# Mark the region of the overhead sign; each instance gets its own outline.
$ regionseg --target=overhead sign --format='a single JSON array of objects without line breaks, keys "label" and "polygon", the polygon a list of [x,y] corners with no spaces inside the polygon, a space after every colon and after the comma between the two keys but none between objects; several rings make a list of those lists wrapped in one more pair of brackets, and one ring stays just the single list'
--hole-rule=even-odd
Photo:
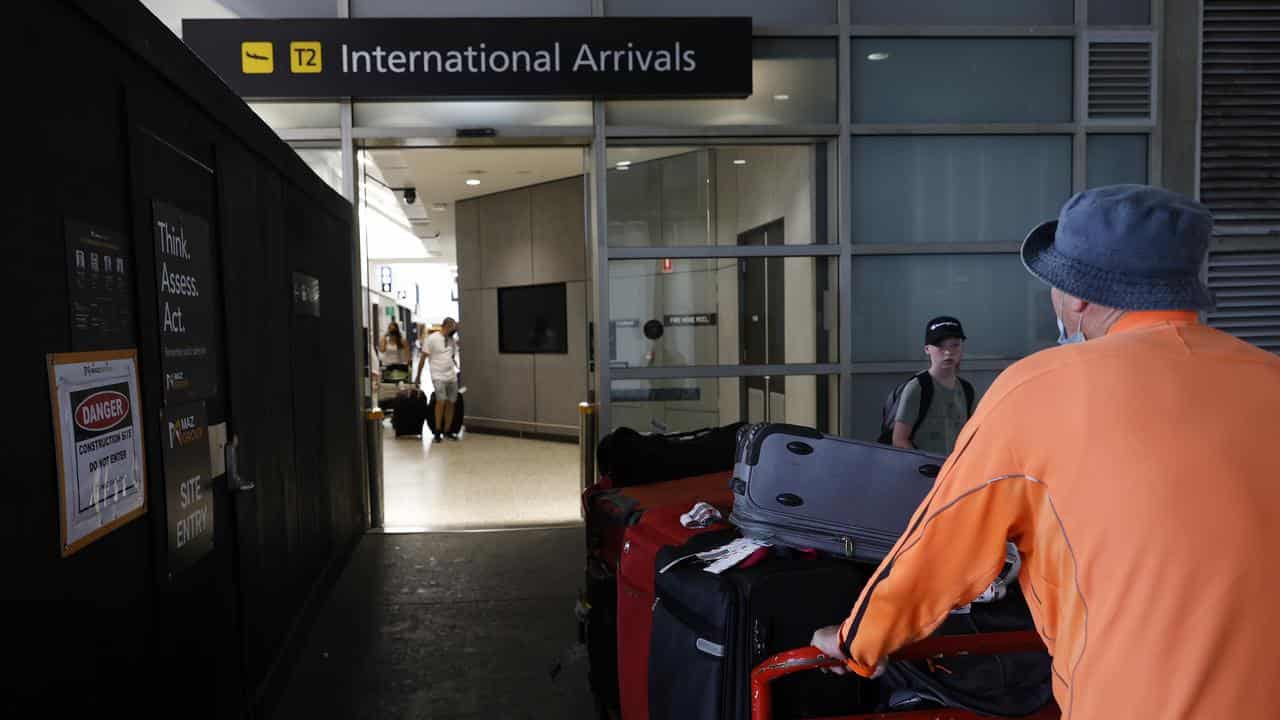
[{"label": "overhead sign", "polygon": [[752,30],[750,17],[722,18],[565,18],[449,19],[427,18],[267,20],[183,20],[183,41],[234,90],[246,98],[333,98],[337,97],[433,99],[464,96],[482,98],[743,98],[752,93]]},{"label": "overhead sign", "polygon": [[171,575],[189,567],[213,549],[214,511],[210,442],[205,405],[201,402],[170,409],[165,412],[163,447],[168,547],[168,568]]},{"label": "overhead sign", "polygon": [[141,429],[136,351],[132,350],[53,354],[48,359],[57,448],[61,526],[61,548],[64,558],[146,512],[146,478]]},{"label": "overhead sign", "polygon": [[209,226],[204,219],[157,200],[153,202],[153,227],[155,246],[164,396],[165,406],[210,397],[216,393],[217,387],[211,346],[213,324],[212,309],[207,293],[213,289],[212,260]]}]

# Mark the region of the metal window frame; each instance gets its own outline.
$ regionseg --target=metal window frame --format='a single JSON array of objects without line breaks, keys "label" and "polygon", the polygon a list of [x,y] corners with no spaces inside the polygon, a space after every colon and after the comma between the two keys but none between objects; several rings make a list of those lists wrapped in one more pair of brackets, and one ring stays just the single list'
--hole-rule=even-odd
[{"label": "metal window frame", "polygon": [[[284,140],[300,143],[337,143],[342,153],[344,193],[353,204],[358,203],[358,150],[377,147],[448,147],[481,145],[584,146],[588,200],[584,208],[593,278],[588,318],[594,325],[594,366],[588,370],[588,393],[598,399],[602,427],[611,428],[609,391],[613,380],[742,377],[766,375],[839,376],[839,432],[851,432],[854,414],[853,383],[855,375],[908,372],[918,368],[915,361],[875,363],[852,362],[852,284],[854,259],[867,256],[953,254],[1006,254],[1018,252],[1018,243],[896,244],[855,244],[852,238],[852,138],[865,135],[1072,135],[1072,191],[1085,188],[1088,134],[1121,132],[1148,135],[1149,183],[1161,184],[1163,132],[1159,88],[1163,73],[1165,0],[1152,0],[1151,27],[1088,28],[1087,0],[1075,0],[1075,24],[1059,26],[872,26],[851,24],[849,4],[843,0],[836,2],[836,25],[760,24],[753,27],[753,37],[837,39],[837,122],[781,125],[665,127],[607,125],[603,100],[592,101],[592,126],[529,126],[500,128],[500,137],[485,141],[459,140],[453,127],[353,127],[352,98],[342,100],[342,127],[277,130]],[[610,368],[608,361],[608,336],[598,330],[600,321],[609,315],[609,260],[761,256],[837,257],[839,302],[837,362],[754,366],[711,365],[655,368]],[[607,243],[607,153],[611,145],[672,145],[683,139],[702,146],[802,144],[820,140],[836,142],[835,243],[771,247],[725,246],[610,248]],[[1070,124],[855,124],[851,122],[852,73],[851,44],[853,37],[1073,38],[1075,55],[1074,116]],[[1143,33],[1152,40],[1152,114],[1149,122],[1087,122],[1088,39],[1117,33]],[[360,232],[353,236],[353,290],[357,304],[368,302],[359,275]],[[967,360],[973,370],[1004,370],[1015,358]],[[339,17],[351,17],[350,0],[335,0]],[[604,0],[592,0],[591,16],[605,17]]]}]

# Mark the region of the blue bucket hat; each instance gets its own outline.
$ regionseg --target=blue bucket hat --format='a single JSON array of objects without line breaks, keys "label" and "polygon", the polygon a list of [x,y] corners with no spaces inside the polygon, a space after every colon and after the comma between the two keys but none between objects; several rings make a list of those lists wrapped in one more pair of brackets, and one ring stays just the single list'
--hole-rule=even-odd
[{"label": "blue bucket hat", "polygon": [[1207,253],[1213,221],[1206,207],[1182,195],[1144,185],[1116,185],[1087,190],[1072,197],[1063,207],[1058,219],[1040,224],[1025,237],[1021,252],[1023,263],[1032,274],[1060,290],[1090,302],[1125,310],[1175,310],[1210,309],[1215,305],[1212,293],[1201,280],[1201,269]]}]

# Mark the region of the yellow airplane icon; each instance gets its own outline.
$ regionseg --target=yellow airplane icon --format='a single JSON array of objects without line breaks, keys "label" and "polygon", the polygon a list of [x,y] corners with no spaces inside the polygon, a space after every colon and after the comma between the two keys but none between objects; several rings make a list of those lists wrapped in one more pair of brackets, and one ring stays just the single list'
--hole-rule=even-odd
[{"label": "yellow airplane icon", "polygon": [[242,73],[247,74],[271,74],[274,70],[274,53],[273,42],[242,42],[241,47]]}]

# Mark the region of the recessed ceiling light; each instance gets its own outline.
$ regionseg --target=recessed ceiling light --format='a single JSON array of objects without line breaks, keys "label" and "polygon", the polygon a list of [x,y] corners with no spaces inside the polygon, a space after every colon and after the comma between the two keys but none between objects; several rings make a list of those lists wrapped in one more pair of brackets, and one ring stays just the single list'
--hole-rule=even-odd
[{"label": "recessed ceiling light", "polygon": [[481,184],[480,180],[476,178],[468,178],[465,182],[466,185],[471,186],[477,186]]},{"label": "recessed ceiling light", "polygon": [[786,101],[790,99],[790,94],[773,94],[773,99],[777,101]]},{"label": "recessed ceiling light", "polygon": [[630,166],[633,162],[629,160],[624,160],[616,162],[616,166],[620,168]]},{"label": "recessed ceiling light", "polygon": [[871,61],[882,61],[888,59],[891,55],[887,52],[874,52],[867,55],[867,59]]},{"label": "recessed ceiling light", "polygon": [[736,159],[732,161],[734,165],[742,166],[747,164],[747,160],[743,159]]},{"label": "recessed ceiling light", "polygon": [[438,212],[446,212],[448,207],[446,203],[434,203],[432,206],[432,210]]}]

